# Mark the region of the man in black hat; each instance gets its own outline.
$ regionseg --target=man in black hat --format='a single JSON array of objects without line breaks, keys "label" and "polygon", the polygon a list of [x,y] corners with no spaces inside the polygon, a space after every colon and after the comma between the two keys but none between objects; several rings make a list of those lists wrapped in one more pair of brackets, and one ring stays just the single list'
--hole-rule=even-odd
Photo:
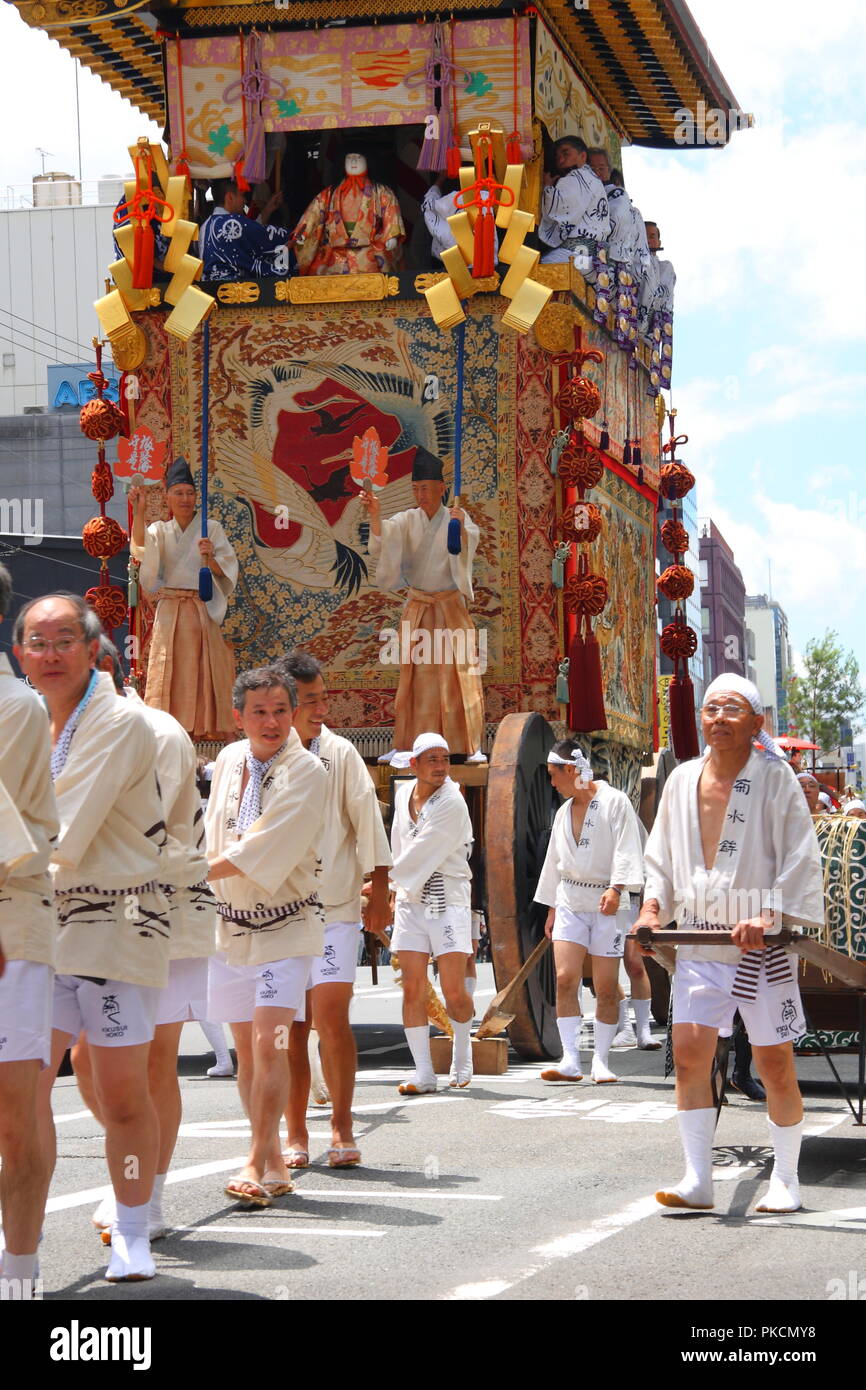
[{"label": "man in black hat", "polygon": [[[149,654],[145,703],[171,713],[194,740],[234,738],[230,695],[234,678],[234,659],[219,631],[229,599],[237,580],[237,557],[219,522],[208,518],[207,536],[203,538],[194,479],[186,459],[178,457],[165,475],[166,500],[172,519],[145,524],[148,488],[132,488],[133,519],[130,550],[141,566],[139,580],[144,591],[159,591]],[[213,596],[204,604],[198,595],[199,571],[207,565],[213,577]]]},{"label": "man in black hat", "polygon": [[[486,650],[486,633],[481,633],[481,644],[466,605],[473,599],[472,568],[480,533],[476,524],[460,506],[444,507],[445,486],[441,460],[420,446],[413,461],[412,486],[417,506],[383,520],[379,500],[372,490],[362,493],[361,500],[370,518],[370,555],[377,560],[377,585],[384,590],[409,589],[399,633],[382,635],[385,644],[379,658],[385,665],[399,660],[400,675],[395,704],[394,747],[399,751],[410,750],[419,732],[432,731],[443,734],[452,752],[483,762],[483,695],[481,678]],[[458,521],[460,528],[460,554],[448,552],[449,520]]]}]

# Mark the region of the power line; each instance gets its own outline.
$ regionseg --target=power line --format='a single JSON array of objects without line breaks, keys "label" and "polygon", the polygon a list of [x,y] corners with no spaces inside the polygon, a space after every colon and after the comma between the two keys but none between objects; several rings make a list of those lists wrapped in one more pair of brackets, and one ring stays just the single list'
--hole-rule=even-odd
[{"label": "power line", "polygon": [[31,333],[34,337],[38,334],[42,338],[60,340],[63,345],[62,351],[68,351],[73,348],[89,357],[93,355],[94,350],[92,344],[87,347],[68,336],[49,328],[45,328],[15,313],[6,307],[1,307],[0,312],[26,326],[22,328],[13,323],[8,324],[11,332],[20,334]]}]

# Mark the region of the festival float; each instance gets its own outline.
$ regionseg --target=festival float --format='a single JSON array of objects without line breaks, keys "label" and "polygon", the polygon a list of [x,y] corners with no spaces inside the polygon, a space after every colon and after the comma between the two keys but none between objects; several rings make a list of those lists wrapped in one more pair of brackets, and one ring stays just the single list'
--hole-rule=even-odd
[{"label": "festival float", "polygon": [[[182,455],[239,557],[239,579],[223,627],[239,670],[301,645],[327,666],[332,726],[357,744],[387,800],[395,770],[376,761],[392,747],[403,595],[378,585],[364,493],[374,493],[384,522],[413,505],[412,470],[420,450],[443,462],[445,482],[478,530],[470,611],[484,684],[483,762],[456,761],[453,774],[466,786],[476,832],[476,883],[487,913],[497,985],[509,983],[541,938],[544,913],[531,903],[554,809],[544,758],[556,738],[579,733],[598,772],[638,801],[642,771],[656,749],[656,519],[660,493],[675,501],[693,481],[662,394],[671,381],[670,318],[646,339],[632,330],[635,290],[602,265],[541,262],[537,223],[552,143],[576,133],[620,168],[625,145],[676,149],[685,113],[724,112],[723,145],[738,107],[682,0],[541,0],[525,7],[470,0],[445,15],[415,0],[383,12],[377,0],[154,4],[154,0],[16,0],[17,9],[165,129],[165,147],[143,139],[129,150],[129,179],[116,217],[118,253],[97,306],[101,343],[124,373],[122,418],[98,389],[86,425],[98,452],[92,481],[99,509],[84,542],[104,560],[124,550],[127,534],[103,514],[113,481],[103,442],[122,433],[118,475],[151,481]],[[270,220],[295,231],[281,272],[206,281],[198,236],[203,189],[225,177],[248,183],[259,206],[281,194]],[[525,1058],[559,1054],[550,953],[514,1002],[510,1039]],[[107,628],[129,621],[134,681],[145,679],[152,613],[132,562],[128,596],[104,582],[89,595]],[[681,756],[696,747],[686,661],[698,638],[678,615],[661,638],[680,665],[670,715]],[[374,261],[357,254],[352,238],[325,249],[315,238],[343,194],[364,194],[345,222],[372,216],[384,248]],[[420,204],[438,174],[456,179],[451,248],[434,260]],[[682,563],[687,537],[675,514],[666,531],[662,591],[679,601],[695,580]],[[151,487],[148,517],[163,516],[161,487]],[[367,175],[350,173],[347,158],[361,154]],[[664,216],[664,188],[645,214]]]}]

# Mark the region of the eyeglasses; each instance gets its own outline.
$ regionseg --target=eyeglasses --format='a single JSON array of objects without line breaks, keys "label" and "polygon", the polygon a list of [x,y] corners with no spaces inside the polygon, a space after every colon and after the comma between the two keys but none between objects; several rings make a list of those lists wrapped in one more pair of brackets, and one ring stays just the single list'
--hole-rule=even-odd
[{"label": "eyeglasses", "polygon": [[732,702],[726,702],[725,704],[719,705],[713,703],[703,706],[701,713],[709,719],[717,718],[721,714],[730,717],[740,716],[750,712],[740,705]]},{"label": "eyeglasses", "polygon": [[56,654],[61,656],[66,655],[79,643],[84,641],[84,637],[62,637],[52,641],[37,636],[25,639],[22,643],[23,648],[34,656],[40,656],[51,650]]}]

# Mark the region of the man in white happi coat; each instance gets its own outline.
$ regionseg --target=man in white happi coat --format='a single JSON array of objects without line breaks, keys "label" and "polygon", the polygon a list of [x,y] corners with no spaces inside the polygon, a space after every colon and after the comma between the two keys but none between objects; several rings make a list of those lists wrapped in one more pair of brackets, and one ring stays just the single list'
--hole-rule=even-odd
[{"label": "man in white happi coat", "polygon": [[[476,523],[456,504],[447,510],[443,503],[445,488],[441,460],[419,446],[412,464],[412,486],[417,506],[382,520],[379,501],[372,490],[360,494],[370,520],[369,554],[377,561],[376,582],[380,589],[395,591],[407,585],[408,597],[400,623],[399,646],[400,674],[394,709],[394,744],[396,751],[406,753],[422,730],[441,733],[452,752],[469,755],[470,761],[485,761],[481,748],[483,737],[483,695],[478,637],[466,604],[473,600],[472,569],[480,534]],[[460,522],[460,554],[448,552],[449,521]],[[379,761],[391,761],[393,751]]]},{"label": "man in white happi coat", "polygon": [[21,668],[46,701],[52,741],[51,768],[61,831],[51,857],[58,928],[51,1065],[39,1077],[39,1124],[50,1176],[56,1160],[56,1142],[50,1100],[51,1087],[66,1049],[84,1031],[91,1046],[93,1079],[105,1128],[105,1149],[117,1210],[106,1277],[111,1281],[149,1279],[155,1275],[147,1231],[157,1156],[158,1126],[148,1087],[148,1061],[160,991],[167,983],[170,931],[168,902],[161,890],[161,851],[166,841],[163,811],[155,774],[156,740],[144,714],[117,696],[111,677],[94,669],[101,627],[95,612],[76,595],[53,594],[26,604],[15,621],[15,653]]},{"label": "man in white happi coat", "polygon": [[[165,474],[166,497],[171,519],[145,524],[147,487],[134,488],[129,495],[134,511],[129,551],[140,564],[139,581],[144,591],[158,592],[153,631],[149,650],[145,703],[171,713],[194,740],[232,738],[234,729],[231,712],[231,692],[234,675],[234,658],[220,631],[238,575],[237,557],[220,523],[208,517],[206,539],[202,535],[194,478],[185,459],[177,458]],[[199,571],[205,565],[211,570],[213,595],[205,604],[199,596]]]},{"label": "man in white happi coat", "polygon": [[583,1079],[578,1046],[583,1019],[578,998],[586,955],[590,956],[596,1003],[591,1079],[599,1085],[619,1080],[608,1066],[608,1054],[619,1024],[619,967],[631,921],[628,885],[640,885],[643,879],[641,844],[636,815],[627,796],[601,779],[593,780],[590,764],[573,739],[558,742],[548,755],[548,771],[554,790],[567,799],[557,812],[534,900],[550,907],[544,929],[552,940],[557,978],[557,1022],[563,1049],[562,1063],[541,1073],[542,1080],[569,1084]]},{"label": "man in white happi coat", "polygon": [[[39,1238],[48,1183],[47,1155],[39,1142],[36,1119],[39,1070],[50,1062],[55,922],[48,860],[59,829],[50,770],[50,742],[47,716],[39,697],[15,676],[5,652],[0,655],[0,780],[5,798],[0,814],[0,1105],[0,1201],[5,1249],[0,1260],[0,1276],[18,1281],[21,1298],[32,1297]],[[9,572],[0,565],[0,620],[8,611],[13,593]]]},{"label": "man in white happi coat", "polygon": [[573,260],[586,279],[593,280],[599,267],[599,251],[603,251],[610,237],[611,223],[606,192],[603,184],[588,163],[588,150],[584,141],[576,136],[564,136],[554,144],[554,161],[559,178],[555,184],[542,190],[541,217],[538,234],[541,241],[552,248],[541,257],[542,263],[560,263]]},{"label": "man in white happi coat", "polygon": [[675,284],[676,276],[671,262],[659,258],[658,253],[662,248],[659,227],[654,221],[646,221],[645,226],[650,255],[644,273],[639,293],[638,318],[640,332],[651,348],[650,376],[650,393],[670,387],[672,370],[672,340]]},{"label": "man in white happi coat", "polygon": [[390,919],[388,881],[391,854],[373,781],[356,747],[324,725],[328,704],[322,669],[316,658],[297,650],[277,663],[294,680],[298,693],[293,725],[304,747],[319,759],[328,776],[327,808],[318,847],[322,863],[320,895],[325,913],[324,953],[313,962],[303,1021],[296,1019],[292,1027],[289,1052],[290,1082],[289,1108],[286,1114],[288,1140],[287,1167],[300,1168],[309,1164],[309,1138],[305,1121],[310,1088],[309,1033],[314,1026],[320,1039],[322,1069],[330,1098],[332,1140],[327,1159],[331,1167],[351,1167],[362,1161],[353,1133],[352,1103],[358,1054],[349,1019],[362,925],[361,892],[366,876],[372,876],[366,929],[384,938]]},{"label": "man in white happi coat", "polygon": [[588,161],[593,171],[604,185],[611,222],[611,231],[607,249],[607,280],[604,284],[600,275],[596,282],[597,307],[606,313],[609,307],[614,311],[614,337],[620,348],[633,353],[638,340],[638,304],[639,290],[650,259],[646,231],[642,216],[627,193],[619,170],[612,171],[606,150],[595,148],[589,151]]},{"label": "man in white happi coat", "polygon": [[231,1024],[238,1057],[238,1089],[253,1132],[247,1165],[226,1185],[225,1193],[245,1205],[266,1206],[294,1189],[279,1144],[279,1120],[286,1103],[287,1079],[286,1055],[292,1022],[302,1007],[313,960],[323,953],[325,916],[320,902],[321,864],[319,854],[327,797],[327,775],[320,760],[304,749],[291,721],[297,698],[293,680],[274,668],[258,668],[239,675],[232,694],[237,728],[246,738],[223,749],[216,761],[206,816],[209,873],[218,901],[218,951],[209,964],[208,1018]]},{"label": "man in white happi coat", "polygon": [[797,1171],[803,1114],[793,1055],[793,1042],[806,1031],[796,975],[796,959],[771,942],[783,923],[814,928],[822,924],[824,911],[820,852],[809,812],[795,777],[763,731],[763,702],[756,686],[738,675],[722,674],[708,686],[701,715],[705,754],[676,768],[667,780],[645,854],[645,900],[637,925],[658,929],[675,919],[682,930],[731,930],[732,946],[679,946],[673,990],[673,1043],[680,1130],[687,1168],[681,1183],[655,1194],[662,1206],[705,1209],[713,1207],[712,1146],[716,1117],[711,1091],[711,1071],[718,1035],[730,1036],[734,1012],[738,1008],[751,1040],[756,1067],[767,1093],[770,1135],[776,1157],[768,1189],[757,1206],[759,1211],[788,1212],[800,1208]]},{"label": "man in white happi coat", "polygon": [[[171,933],[168,985],[160,993],[148,1066],[150,1091],[159,1122],[159,1147],[149,1221],[151,1242],[164,1236],[168,1230],[162,1208],[163,1191],[183,1114],[177,1068],[178,1052],[184,1022],[206,1019],[208,960],[215,948],[216,903],[206,880],[208,866],[205,850],[204,817],[197,786],[195,748],[185,731],[169,713],[146,706],[132,687],[125,686],[117,648],[103,635],[100,639],[97,666],[112,676],[117,693],[139,708],[157,737],[156,771],[165,819],[167,841],[160,866],[161,886],[169,902]],[[99,1104],[93,1086],[89,1044],[82,1035],[71,1056],[82,1097],[100,1121]],[[103,1200],[91,1218],[105,1241],[115,1218],[113,1195]]]},{"label": "man in white happi coat", "polygon": [[395,919],[390,948],[398,955],[402,973],[404,1029],[415,1066],[414,1075],[398,1088],[402,1095],[435,1092],[437,1084],[431,1058],[427,1009],[427,973],[430,956],[435,958],[453,1036],[453,1050],[449,1084],[464,1089],[472,1079],[471,1026],[474,1005],[465,985],[466,959],[472,952],[470,856],[473,836],[470,816],[458,784],[450,778],[450,757],[447,743],[437,732],[421,733],[413,745],[410,764],[416,778],[396,783],[391,840],[393,859],[391,878],[396,887]]}]

